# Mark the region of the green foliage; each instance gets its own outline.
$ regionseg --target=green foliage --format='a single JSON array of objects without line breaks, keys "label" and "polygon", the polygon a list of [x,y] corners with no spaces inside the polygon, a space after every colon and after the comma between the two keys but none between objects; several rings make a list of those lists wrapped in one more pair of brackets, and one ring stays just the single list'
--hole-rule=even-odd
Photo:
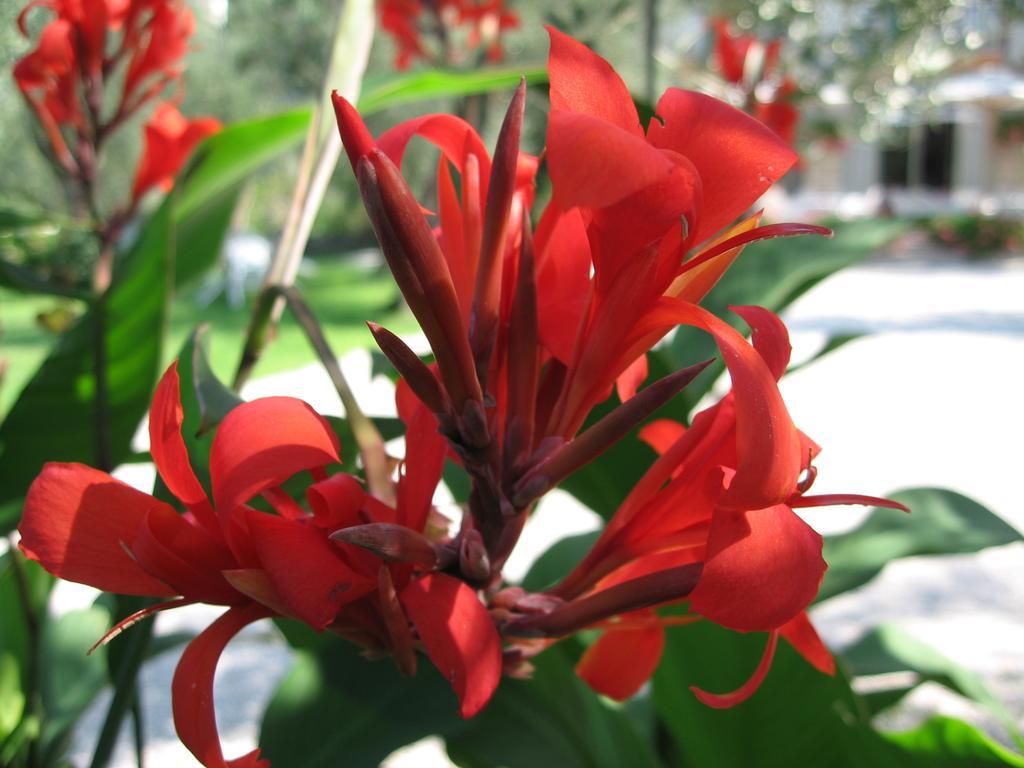
[{"label": "green foliage", "polygon": [[998,699],[989,692],[979,676],[944,656],[929,645],[894,625],[883,625],[872,630],[852,646],[844,650],[842,656],[854,676],[884,676],[896,673],[910,673],[911,680],[907,681],[905,676],[895,676],[895,686],[874,688],[861,696],[872,715],[894,705],[918,685],[927,682],[934,682],[982,705],[999,718],[1019,746],[1024,746],[1024,741],[1012,716]]},{"label": "green foliage", "polygon": [[404,103],[430,99],[460,97],[516,87],[522,77],[529,85],[547,82],[546,68],[515,69],[485,69],[467,72],[454,72],[435,70],[420,71],[409,74],[389,75],[377,78],[368,78],[364,85],[364,92],[357,105],[361,113],[366,114]]},{"label": "green foliage", "polygon": [[829,567],[817,600],[821,601],[860,586],[872,579],[890,562],[900,558],[921,555],[944,555],[976,552],[986,548],[1021,541],[1021,534],[983,506],[960,494],[945,489],[919,488],[891,494],[891,498],[908,506],[913,511],[909,515],[884,509],[876,509],[863,525],[848,533],[826,538],[824,555]]},{"label": "green foliage", "polygon": [[44,624],[39,652],[40,660],[42,706],[45,713],[39,747],[44,756],[43,765],[58,765],[71,737],[73,727],[85,710],[107,683],[106,648],[101,648],[90,655],[85,654],[89,645],[106,631],[110,624],[110,614],[98,605],[87,609],[73,611]]},{"label": "green foliage", "polygon": [[424,660],[415,678],[403,678],[390,660],[367,661],[354,646],[327,634],[318,638],[310,631],[291,622],[292,644],[300,647],[291,671],[279,687],[265,712],[260,739],[263,755],[277,768],[332,768],[340,763],[351,768],[375,768],[390,752],[420,738],[437,733],[450,733],[463,727],[450,685]]},{"label": "green foliage", "polygon": [[505,679],[484,711],[455,734],[446,736],[449,754],[456,763],[464,768],[533,768],[542,764],[570,768],[615,768],[626,765],[642,768],[656,768],[660,763],[651,744],[642,737],[625,710],[596,695],[575,674],[568,649],[575,644],[570,639],[548,649],[534,660],[536,671],[530,680]]}]

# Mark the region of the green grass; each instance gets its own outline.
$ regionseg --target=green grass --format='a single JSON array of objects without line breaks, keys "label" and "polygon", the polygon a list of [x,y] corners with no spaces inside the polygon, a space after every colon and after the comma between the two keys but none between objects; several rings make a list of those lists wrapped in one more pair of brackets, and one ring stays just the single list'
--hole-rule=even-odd
[{"label": "green grass", "polygon": [[[365,325],[366,320],[378,322],[400,334],[417,330],[414,320],[401,302],[396,286],[387,270],[362,267],[335,257],[315,261],[315,274],[299,279],[299,286],[319,319],[333,350],[339,356],[356,347],[373,345]],[[0,416],[6,413],[56,340],[56,335],[44,329],[36,316],[62,305],[75,309],[74,304],[47,297],[27,296],[0,288],[0,360],[6,360],[8,368],[0,387]],[[168,340],[163,353],[168,364],[197,323],[208,323],[211,329],[208,338],[211,362],[215,372],[224,379],[230,379],[238,360],[249,317],[249,307],[236,311],[227,306],[222,296],[205,308],[196,306],[193,289],[178,295],[172,305]],[[301,328],[286,313],[272,342],[253,373],[258,376],[294,369],[317,360]]]}]

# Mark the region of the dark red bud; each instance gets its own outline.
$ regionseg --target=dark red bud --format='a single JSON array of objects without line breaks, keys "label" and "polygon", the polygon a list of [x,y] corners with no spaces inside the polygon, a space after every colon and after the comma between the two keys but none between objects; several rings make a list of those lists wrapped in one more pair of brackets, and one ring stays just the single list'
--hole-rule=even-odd
[{"label": "dark red bud", "polygon": [[369,523],[369,524],[347,527],[334,532],[329,536],[334,542],[346,543],[365,549],[390,562],[413,564],[433,569],[439,560],[433,543],[417,532],[403,526],[386,523]]},{"label": "dark red bud", "polygon": [[354,171],[360,158],[367,156],[376,146],[375,142],[358,112],[349,102],[336,91],[332,91],[332,100],[342,142]]}]

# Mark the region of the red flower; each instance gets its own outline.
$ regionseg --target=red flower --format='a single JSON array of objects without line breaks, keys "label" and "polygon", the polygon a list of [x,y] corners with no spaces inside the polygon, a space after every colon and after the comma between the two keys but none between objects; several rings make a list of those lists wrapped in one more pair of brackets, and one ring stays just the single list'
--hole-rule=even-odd
[{"label": "red flower", "polygon": [[726,231],[797,158],[772,132],[738,110],[703,94],[669,88],[662,96],[645,135],[627,88],[609,64],[583,45],[553,29],[549,66],[552,104],[548,130],[547,160],[554,196],[539,225],[537,240],[541,338],[554,356],[567,366],[552,431],[566,436],[576,430],[595,403],[603,400],[617,378],[621,398],[627,399],[646,376],[645,353],[674,323],[657,324],[657,303],[663,295],[699,303],[747,243],[773,236],[829,232],[822,227],[788,224],[757,228],[758,216],[750,217]]},{"label": "red flower", "polygon": [[60,163],[67,169],[74,168],[74,163],[60,129],[62,125],[82,126],[82,117],[77,92],[79,77],[74,49],[73,28],[67,20],[59,19],[51,22],[44,28],[36,48],[16,63],[13,74],[19,88],[37,116]]},{"label": "red flower", "polygon": [[[181,62],[188,49],[188,41],[194,31],[195,19],[185,0],[134,0],[127,11],[124,26],[125,45],[131,54],[124,81],[123,101],[138,105],[157,95],[166,85],[179,77],[181,73]],[[146,7],[152,10],[148,15],[144,14]]]},{"label": "red flower", "polygon": [[752,115],[771,129],[784,141],[792,146],[795,142],[800,113],[793,103],[797,90],[795,82],[789,77],[779,78],[775,72],[781,49],[781,40],[773,40],[766,43],[751,35],[734,35],[725,19],[718,18],[711,22],[715,37],[714,56],[717,67],[723,78],[734,85],[742,86],[746,94],[746,108]]},{"label": "red flower", "polygon": [[144,128],[144,150],[137,169],[132,191],[133,199],[137,200],[152,187],[158,187],[165,193],[172,188],[175,177],[197,144],[205,138],[218,132],[221,128],[220,122],[214,118],[204,117],[189,120],[182,115],[174,104],[167,102],[158,106]]},{"label": "red flower", "polygon": [[[670,422],[655,422],[641,433],[661,455],[613,517],[593,548],[572,574],[552,591],[560,597],[576,599],[585,594],[592,600],[614,587],[700,563],[700,574],[687,597],[693,620],[701,616],[733,630],[770,632],[764,659],[747,684],[731,694],[717,695],[693,689],[704,703],[718,707],[732,706],[751,696],[767,673],[775,646],[775,634],[780,634],[815,666],[831,675],[834,663],[803,613],[818,591],[825,569],[821,537],[795,514],[792,508],[834,504],[863,504],[906,509],[889,500],[857,495],[806,496],[815,474],[810,462],[820,449],[792,425],[773,383],[788,366],[790,350],[786,329],[774,314],[754,306],[736,309],[753,327],[753,349],[724,322],[701,310],[679,304],[663,309],[692,319],[715,336],[733,381],[732,391],[714,406],[697,415],[689,429]],[[663,623],[650,611],[638,622],[634,614],[624,615],[621,627],[613,623],[581,660],[579,674],[599,691],[622,699],[634,693],[652,673],[657,661],[623,664],[642,648],[659,647]]]},{"label": "red flower", "polygon": [[[56,576],[107,591],[172,599],[124,620],[107,635],[106,641],[143,615],[194,602],[227,605],[228,611],[189,644],[176,670],[173,687],[175,725],[184,744],[207,766],[264,766],[256,751],[231,762],[224,761],[216,731],[212,694],[213,675],[219,655],[230,638],[249,623],[274,614],[301,620],[319,632],[328,629],[376,650],[390,650],[414,668],[412,624],[429,657],[445,672],[459,697],[463,716],[473,716],[491,696],[501,671],[501,644],[488,613],[469,585],[435,570],[440,562],[434,546],[422,536],[432,491],[440,475],[445,450],[431,416],[415,403],[403,405],[412,449],[398,491],[399,507],[396,511],[369,496],[355,479],[345,474],[326,475],[325,467],[338,463],[338,441],[328,423],[299,399],[265,398],[237,406],[220,424],[212,444],[210,462],[212,501],[192,470],[181,433],[183,417],[176,366],[172,364],[155,392],[150,421],[151,452],[161,478],[186,509],[185,513],[81,464],[48,464],[30,488],[20,529],[22,551]],[[281,490],[282,482],[303,471],[316,479],[307,489],[308,512]],[[274,507],[276,514],[257,511],[247,505],[257,495]]]},{"label": "red flower", "polygon": [[[26,16],[33,8],[46,8],[56,17],[43,28],[37,48],[16,63],[13,77],[41,123],[58,162],[67,173],[91,185],[95,182],[97,152],[110,133],[180,77],[182,64],[194,26],[194,16],[184,0],[34,0],[21,13],[17,23],[27,37]],[[167,187],[190,148],[201,138],[220,125],[205,117],[188,126],[172,106],[162,105],[146,127],[146,141],[150,149],[137,178],[135,200],[149,186],[157,184]],[[112,115],[104,114],[104,90],[113,73],[125,62],[122,91]],[[75,141],[69,144],[64,131],[74,131]]]},{"label": "red flower", "polygon": [[[442,64],[452,63],[449,59],[475,50],[483,44],[488,61],[499,61],[502,56],[501,34],[508,29],[519,27],[518,16],[504,8],[504,0],[440,0],[434,3],[421,0],[381,0],[379,6],[382,26],[392,37],[397,48],[395,63],[396,69],[407,69],[416,58],[435,59]],[[451,38],[463,28],[468,28],[465,38],[465,50],[459,51]],[[424,43],[424,35],[431,35],[437,38],[433,45]]]},{"label": "red flower", "polygon": [[774,131],[782,140],[791,145],[795,144],[797,127],[800,119],[800,113],[793,103],[793,96],[797,91],[795,83],[787,77],[776,87],[772,89],[770,99],[756,101],[753,114],[759,120]]},{"label": "red flower", "polygon": [[720,18],[712,20],[712,25],[715,33],[714,54],[716,64],[723,77],[731,83],[738,84],[743,80],[746,61],[748,53],[757,39],[751,35],[734,35],[731,31],[727,20]]}]

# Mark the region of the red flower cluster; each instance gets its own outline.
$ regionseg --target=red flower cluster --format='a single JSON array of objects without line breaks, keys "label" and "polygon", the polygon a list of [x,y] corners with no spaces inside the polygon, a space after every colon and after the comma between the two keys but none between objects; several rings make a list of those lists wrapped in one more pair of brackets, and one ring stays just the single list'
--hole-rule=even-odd
[{"label": "red flower cluster", "polygon": [[[15,64],[14,78],[45,132],[56,160],[67,173],[91,183],[95,173],[96,153],[107,136],[170,85],[180,82],[181,66],[194,26],[194,17],[184,0],[34,0],[19,14],[19,29],[28,38],[26,19],[32,8],[47,8],[54,16],[41,31],[37,46]],[[206,117],[189,123],[170,102],[160,105],[146,127],[146,149],[133,189],[133,205],[151,186],[167,187],[195,144],[221,127],[217,121]],[[123,70],[123,85],[112,114],[105,114],[105,89],[117,70]]]},{"label": "red flower cluster", "polygon": [[[519,150],[526,86],[515,94],[491,157],[472,126],[451,115],[428,115],[402,123],[374,139],[351,104],[334,95],[339,128],[373,228],[397,283],[430,343],[436,363],[427,366],[392,333],[371,323],[373,337],[401,375],[397,405],[406,427],[407,453],[392,507],[368,494],[354,477],[325,469],[338,463],[338,444],[328,424],[299,400],[270,398],[239,405],[219,425],[210,456],[212,496],[195,477],[181,435],[179,384],[173,365],[155,393],[150,425],[153,460],[184,513],[82,465],[49,464],[31,488],[21,527],[23,551],[56,575],[113,591],[176,598],[146,613],[190,602],[224,604],[229,610],[187,648],[174,678],[174,719],[183,742],[208,766],[261,766],[258,751],[226,764],[217,739],[212,704],[212,672],[223,646],[243,626],[265,616],[290,617],[392,655],[402,671],[412,672],[419,648],[448,676],[468,718],[492,696],[502,672],[523,673],[530,657],[551,642],[588,627],[606,630],[584,656],[577,671],[594,689],[622,699],[634,693],[658,665],[665,625],[708,620],[737,631],[768,632],[765,658],[743,688],[729,694],[696,693],[711,706],[731,706],[752,694],[767,672],[780,634],[821,670],[831,672],[833,661],[804,614],[824,575],[821,539],[792,509],[832,503],[898,504],[862,496],[808,496],[818,447],[794,426],[776,385],[789,361],[788,335],[777,317],[758,307],[735,308],[753,329],[753,344],[698,304],[748,243],[770,237],[829,231],[799,223],[762,226],[749,207],[794,163],[795,155],[777,136],[753,118],[708,96],[668,89],[645,132],[624,82],[605,61],[574,39],[551,29],[551,105],[545,157],[554,192],[533,233],[529,215],[539,160]],[[641,435],[662,454],[618,510],[590,553],[554,588],[534,595],[503,582],[502,569],[537,498],[645,421],[705,368],[702,362],[643,387],[648,349],[680,323],[711,334],[731,376],[732,390],[688,426],[654,421]],[[415,135],[439,147],[436,226],[431,225],[400,172],[403,155]],[[460,529],[453,535],[427,522],[445,456],[460,464],[473,484]],[[283,491],[283,481],[309,473],[304,504]],[[617,388],[621,405],[588,426],[588,415]],[[654,607],[686,603],[688,614],[664,619]]]},{"label": "red flower cluster", "polygon": [[[452,48],[452,36],[460,33],[466,35],[464,54],[484,46],[486,58],[490,61],[500,61],[503,55],[501,36],[506,30],[519,27],[518,17],[504,7],[504,0],[381,0],[379,7],[382,27],[391,35],[397,48],[395,63],[397,69],[407,69],[415,59],[437,60],[438,63],[449,64],[456,53]],[[426,35],[436,38],[433,46],[424,42]]]},{"label": "red flower cluster", "polygon": [[777,39],[766,43],[751,35],[739,35],[732,33],[727,20],[719,18],[712,21],[715,38],[714,59],[719,72],[726,81],[745,90],[747,94],[747,111],[773,130],[789,145],[794,145],[800,114],[793,102],[798,93],[797,85],[790,77],[782,76],[777,72],[782,41]]},{"label": "red flower cluster", "polygon": [[[218,658],[229,639],[248,624],[273,615],[297,619],[320,631],[328,629],[375,651],[392,653],[405,672],[415,671],[413,627],[428,656],[446,673],[461,701],[463,716],[472,717],[493,693],[501,671],[500,642],[487,610],[465,582],[439,571],[459,555],[424,538],[433,491],[439,480],[446,447],[430,416],[402,387],[399,404],[413,451],[408,458],[397,488],[398,507],[392,508],[371,497],[353,476],[326,470],[339,463],[338,440],[328,423],[301,400],[282,397],[266,398],[239,405],[220,423],[210,452],[211,495],[194,474],[181,432],[183,417],[176,364],[163,377],[153,398],[149,427],[152,455],[162,480],[187,511],[180,515],[172,506],[81,464],[48,464],[29,490],[20,527],[22,551],[56,576],[117,593],[173,598],[121,621],[101,642],[107,641],[142,616],[196,602],[228,606],[228,610],[189,644],[176,670],[173,687],[175,725],[183,742],[205,766],[261,766],[258,751],[226,763],[220,749],[213,709],[213,676]],[[308,511],[280,488],[283,482],[303,472],[311,478],[305,496]],[[258,496],[275,511],[265,513],[250,505]]]}]

